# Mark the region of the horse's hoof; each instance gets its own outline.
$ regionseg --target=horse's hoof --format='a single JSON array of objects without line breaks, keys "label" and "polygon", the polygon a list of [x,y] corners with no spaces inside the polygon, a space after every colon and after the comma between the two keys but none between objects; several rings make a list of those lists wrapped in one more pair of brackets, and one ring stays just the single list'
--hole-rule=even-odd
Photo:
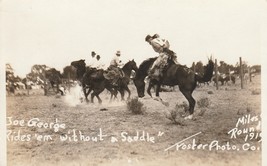
[{"label": "horse's hoof", "polygon": [[159,97],[154,97],[153,99],[157,101],[161,101],[163,100]]},{"label": "horse's hoof", "polygon": [[192,120],[193,119],[193,115],[189,115],[184,118],[186,120]]}]

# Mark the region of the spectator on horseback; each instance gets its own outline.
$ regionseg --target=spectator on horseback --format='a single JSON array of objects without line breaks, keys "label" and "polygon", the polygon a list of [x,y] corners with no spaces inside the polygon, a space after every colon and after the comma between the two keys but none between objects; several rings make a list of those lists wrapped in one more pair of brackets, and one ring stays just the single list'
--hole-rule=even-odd
[{"label": "spectator on horseback", "polygon": [[171,51],[173,54],[174,52],[170,50],[169,50],[170,45],[168,41],[168,40],[160,38],[161,37],[157,34],[152,35],[154,36],[147,35],[145,39],[145,41],[149,43],[151,45],[155,52],[159,53],[159,55],[158,57],[153,64],[148,74],[150,78],[160,79],[159,78],[160,75],[161,77],[163,68],[167,63],[168,59],[171,58],[173,59],[176,64],[177,62],[175,53],[173,56],[175,57],[169,57],[172,56],[168,53]]},{"label": "spectator on horseback", "polygon": [[122,67],[123,65],[122,61],[120,59],[121,52],[119,51],[117,51],[115,55],[111,61],[110,64],[110,66],[117,67]]},{"label": "spectator on horseback", "polygon": [[122,76],[121,69],[118,67],[121,67],[123,64],[121,60],[120,59],[121,52],[119,51],[117,51],[115,55],[112,59],[110,63],[110,67],[109,65],[108,70],[106,74],[104,74],[105,78],[109,80],[110,80],[111,84],[115,86],[118,86],[117,82],[119,78],[123,77]]},{"label": "spectator on horseback", "polygon": [[91,84],[92,85],[91,81],[92,82],[93,82],[101,77],[101,71],[98,69],[101,69],[100,61],[98,60],[100,60],[100,56],[95,53],[95,51],[92,51],[91,53],[91,57],[88,62],[88,65],[86,64],[89,68],[86,69],[88,78],[87,77],[89,83],[88,85],[89,89]]},{"label": "spectator on horseback", "polygon": [[88,66],[92,68],[95,66],[97,59],[96,58],[96,54],[93,50],[91,53],[91,57],[89,61],[88,62]]},{"label": "spectator on horseback", "polygon": [[101,69],[105,70],[105,64],[102,63],[102,61],[100,61],[100,57],[101,59],[100,55],[97,55],[96,58],[96,60],[94,64],[93,63],[91,67],[98,69],[97,70]]}]

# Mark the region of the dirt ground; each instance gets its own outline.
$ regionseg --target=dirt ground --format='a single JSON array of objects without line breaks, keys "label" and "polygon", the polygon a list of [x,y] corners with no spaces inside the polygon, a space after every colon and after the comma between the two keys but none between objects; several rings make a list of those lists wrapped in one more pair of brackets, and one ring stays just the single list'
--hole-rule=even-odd
[{"label": "dirt ground", "polygon": [[[245,88],[241,90],[239,81],[234,85],[224,85],[217,91],[213,85],[199,87],[192,93],[197,102],[202,98],[208,98],[211,104],[204,111],[196,104],[194,120],[185,120],[179,119],[180,125],[175,124],[166,117],[176,104],[180,104],[186,100],[177,88],[172,92],[162,92],[161,96],[163,100],[169,103],[168,107],[159,102],[147,96],[139,100],[145,105],[145,113],[136,116],[127,110],[126,102],[116,101],[112,103],[108,103],[109,95],[105,90],[100,96],[103,100],[103,104],[88,104],[84,102],[77,105],[71,105],[66,101],[67,96],[44,96],[42,91],[33,89],[28,97],[25,92],[18,92],[14,95],[7,95],[7,157],[9,166],[27,166],[31,165],[42,166],[52,165],[63,166],[89,166],[116,165],[146,166],[179,165],[200,165],[222,166],[227,165],[254,166],[261,165],[261,131],[259,123],[261,119],[261,94],[260,75],[256,75],[252,81],[245,84]],[[131,85],[132,97],[136,96],[135,86]],[[63,141],[64,137],[68,140]]]}]

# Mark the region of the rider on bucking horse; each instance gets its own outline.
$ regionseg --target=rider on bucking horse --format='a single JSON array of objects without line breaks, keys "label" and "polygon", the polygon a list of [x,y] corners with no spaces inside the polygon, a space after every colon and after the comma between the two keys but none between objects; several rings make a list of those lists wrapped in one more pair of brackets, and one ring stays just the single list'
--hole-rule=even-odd
[{"label": "rider on bucking horse", "polygon": [[149,43],[151,45],[155,52],[159,53],[159,55],[158,57],[153,64],[148,74],[149,78],[153,78],[159,80],[159,77],[163,75],[162,70],[163,72],[163,69],[167,64],[169,58],[170,58],[177,64],[178,64],[176,55],[175,57],[170,57],[171,55],[167,53],[170,52],[174,52],[170,50],[169,49],[170,45],[168,41],[168,40],[160,38],[161,37],[157,34],[152,35],[154,36],[147,35],[145,39],[145,41]]}]

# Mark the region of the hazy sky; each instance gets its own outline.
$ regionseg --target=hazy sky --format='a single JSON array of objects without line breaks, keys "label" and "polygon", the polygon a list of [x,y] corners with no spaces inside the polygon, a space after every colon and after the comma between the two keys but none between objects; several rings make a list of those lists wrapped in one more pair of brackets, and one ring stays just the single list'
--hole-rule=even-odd
[{"label": "hazy sky", "polygon": [[122,51],[122,60],[125,62],[134,58],[138,64],[147,58],[156,56],[157,54],[145,40],[145,35],[157,33],[169,40],[171,47],[178,55],[178,61],[182,64],[191,65],[193,61],[198,61],[207,62],[207,56],[212,54],[216,58],[230,64],[234,64],[238,61],[240,56],[245,61],[252,65],[261,63],[261,56],[267,56],[267,53],[262,49],[266,40],[263,35],[267,28],[266,23],[267,18],[265,13],[267,4],[266,0],[145,0],[49,0],[0,0],[1,20],[1,55],[6,63],[10,63],[15,70],[15,74],[22,76],[30,72],[30,68],[35,64],[44,64],[62,71],[64,66],[70,65],[71,61],[82,59],[89,59],[92,50],[101,55],[102,61],[108,65],[116,50]]}]

